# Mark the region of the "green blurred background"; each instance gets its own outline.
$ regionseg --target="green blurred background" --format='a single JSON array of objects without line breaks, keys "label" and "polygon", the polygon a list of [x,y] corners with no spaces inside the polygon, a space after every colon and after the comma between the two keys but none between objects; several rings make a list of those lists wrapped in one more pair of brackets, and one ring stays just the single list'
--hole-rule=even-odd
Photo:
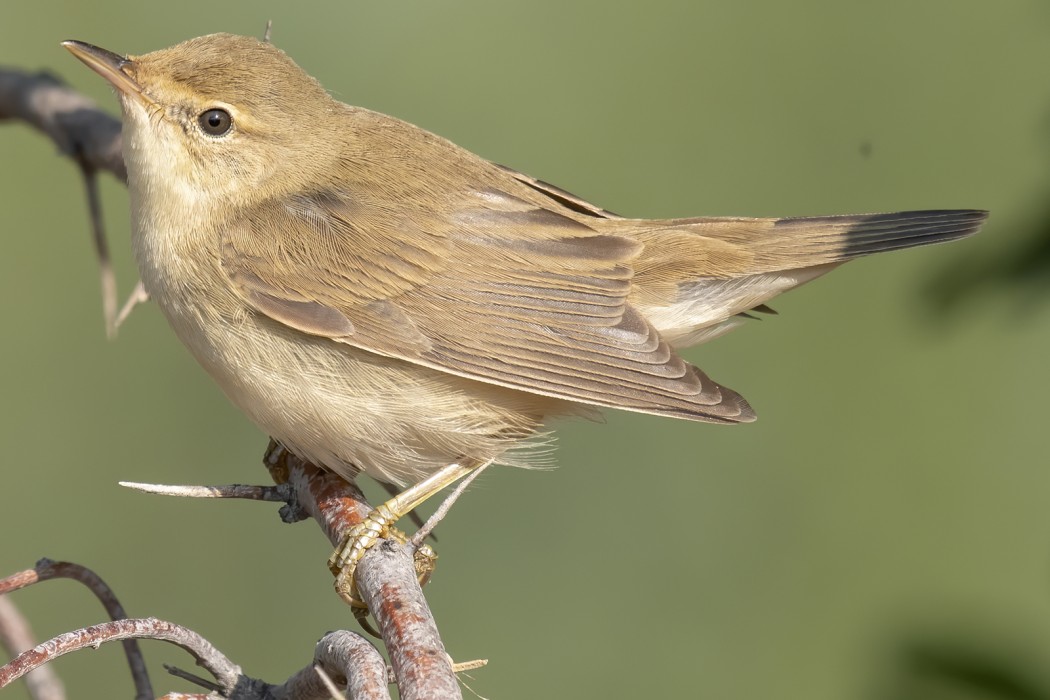
[{"label": "green blurred background", "polygon": [[[273,18],[273,40],[341,99],[411,120],[487,157],[553,182],[615,211],[632,216],[796,215],[952,207],[988,208],[992,221],[974,240],[857,262],[774,303],[780,313],[688,353],[714,377],[747,395],[761,416],[757,424],[731,429],[613,412],[605,424],[569,423],[560,428],[559,468],[545,473],[492,469],[440,526],[440,565],[427,593],[453,658],[492,660],[467,683],[487,698],[653,697],[859,699],[1050,697],[1050,471],[1045,453],[1050,301],[1050,5],[1042,0],[716,1],[626,3],[417,0],[355,3],[55,1],[4,4],[0,26],[0,64],[53,71],[115,112],[111,90],[57,45],[70,37],[137,54],[216,30],[258,35]],[[230,407],[149,306],[138,309],[112,344],[104,336],[83,193],[75,167],[28,127],[0,124],[0,312],[4,320],[0,415],[0,573],[27,568],[41,555],[87,563],[113,584],[131,614],[171,619],[203,634],[252,674],[276,682],[309,662],[315,641],[327,630],[355,625],[331,590],[326,543],[312,524],[282,525],[272,504],[166,500],[125,491],[117,479],[170,483],[264,482],[262,434]],[[52,582],[14,596],[42,638],[101,620],[100,607],[72,582]],[[63,658],[55,665],[76,698],[131,696],[118,645]],[[103,202],[125,294],[136,277],[128,256],[127,193],[106,177]],[[187,657],[156,642],[148,644],[157,692],[192,687],[162,674],[160,661],[192,667]]]}]

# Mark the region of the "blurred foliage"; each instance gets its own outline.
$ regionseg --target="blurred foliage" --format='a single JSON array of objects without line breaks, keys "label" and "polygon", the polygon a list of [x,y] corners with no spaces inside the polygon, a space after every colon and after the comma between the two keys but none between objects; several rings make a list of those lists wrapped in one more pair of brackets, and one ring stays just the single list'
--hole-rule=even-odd
[{"label": "blurred foliage", "polygon": [[945,321],[955,318],[964,306],[995,293],[1008,295],[1014,318],[1024,321],[1032,317],[1033,308],[1050,301],[1050,201],[1044,193],[1029,212],[1018,212],[1012,221],[1005,222],[1004,226],[1017,231],[1016,243],[993,254],[971,254],[933,275],[929,287],[930,312],[935,318]]},{"label": "blurred foliage", "polygon": [[1004,648],[1011,643],[1003,640],[989,640],[974,636],[963,638],[946,636],[942,630],[933,630],[925,634],[898,640],[894,651],[895,665],[883,682],[882,688],[872,696],[873,700],[1047,700],[1050,696],[1050,685],[1041,664],[1026,663],[1008,654]]},{"label": "blurred foliage", "polygon": [[1000,657],[975,654],[955,649],[934,646],[912,648],[907,657],[906,675],[899,693],[893,696],[893,700],[933,700],[938,697],[945,698],[971,697],[978,698],[1001,698],[1005,700],[1045,700],[1048,696],[1045,688],[1029,678],[1024,670],[1016,669],[1011,660]]},{"label": "blurred foliage", "polygon": [[[947,266],[932,276],[928,286],[931,316],[944,321],[952,319],[966,306],[992,294],[1004,294],[1009,297],[1014,317],[1022,321],[1031,317],[1032,310],[1050,299],[1050,197],[1050,175],[1043,176],[1028,204],[1003,214],[1005,221],[997,222],[1012,231],[1012,244],[992,253],[972,253]],[[1037,152],[1050,155],[1050,114],[1044,121]]]},{"label": "blurred foliage", "polygon": [[[967,241],[854,263],[775,302],[779,314],[690,353],[708,373],[750,398],[760,422],[733,430],[610,412],[605,424],[568,422],[559,427],[558,469],[547,472],[489,470],[441,527],[440,564],[427,593],[453,657],[492,659],[469,684],[485,697],[671,697],[836,699],[864,697],[878,677],[876,700],[1045,697],[1050,635],[1050,544],[1045,394],[1050,390],[1045,124],[1050,58],[1050,5],[1042,0],[849,3],[838,0],[659,0],[639,4],[406,0],[396,3],[232,3],[43,0],[5,5],[0,23],[0,64],[49,69],[115,110],[111,91],[57,45],[70,37],[136,54],[215,30],[257,34],[272,17],[275,41],[341,99],[406,118],[492,159],[553,182],[626,216],[793,215],[975,206],[993,211],[987,230]],[[114,344],[104,339],[82,190],[74,167],[25,127],[0,124],[0,309],[6,329],[0,364],[0,444],[3,448],[0,572],[26,568],[43,555],[89,564],[113,584],[131,614],[170,618],[203,634],[252,674],[278,681],[308,662],[314,641],[328,630],[354,624],[330,590],[326,543],[311,525],[283,526],[271,505],[165,500],[122,491],[116,480],[201,483],[260,482],[264,437],[227,404],[148,305],[136,311]],[[54,582],[15,597],[43,637],[99,620],[100,609],[70,584]],[[130,691],[117,647],[64,657],[56,666],[75,697],[107,699]],[[131,288],[126,192],[106,179],[103,198],[123,291]],[[146,645],[158,689],[191,689],[162,673],[160,663],[188,664],[175,650]],[[916,608],[940,623],[908,625]]]}]

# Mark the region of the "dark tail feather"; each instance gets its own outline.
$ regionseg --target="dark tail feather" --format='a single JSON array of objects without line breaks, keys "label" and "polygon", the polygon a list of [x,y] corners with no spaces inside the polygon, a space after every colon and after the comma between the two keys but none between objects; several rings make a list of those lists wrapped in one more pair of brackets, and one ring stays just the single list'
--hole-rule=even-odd
[{"label": "dark tail feather", "polygon": [[977,232],[988,216],[988,212],[979,210],[929,210],[867,215],[792,218],[778,220],[773,227],[772,237],[783,236],[785,242],[792,241],[801,248],[812,247],[817,255],[826,258],[820,262],[844,261],[874,253],[945,242],[966,237]]}]

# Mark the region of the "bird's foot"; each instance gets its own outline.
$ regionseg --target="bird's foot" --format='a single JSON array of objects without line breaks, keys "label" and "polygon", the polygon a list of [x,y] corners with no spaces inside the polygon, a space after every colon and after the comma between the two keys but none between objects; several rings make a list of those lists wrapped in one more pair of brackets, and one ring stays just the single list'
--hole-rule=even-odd
[{"label": "bird's foot", "polygon": [[[389,502],[381,505],[372,511],[363,521],[348,531],[329,559],[328,564],[329,568],[336,577],[335,589],[340,598],[354,609],[368,609],[358,593],[355,576],[357,565],[368,550],[383,539],[390,539],[402,544],[408,543],[406,534],[392,525],[402,516],[391,510]],[[423,544],[414,551],[414,563],[416,574],[421,586],[428,581],[436,565],[437,554],[429,544]]]},{"label": "bird's foot", "polygon": [[[407,537],[393,526],[399,519],[412,511],[429,498],[484,465],[473,462],[465,465],[457,463],[447,465],[419,483],[415,484],[376,508],[360,523],[349,530],[329,560],[329,568],[336,577],[335,590],[342,600],[356,609],[367,610],[367,606],[358,594],[355,573],[358,564],[369,549],[383,539],[391,538],[401,543],[407,543]],[[421,585],[426,583],[435,567],[437,556],[432,547],[426,544],[421,544],[415,548],[414,558],[416,573]]]}]

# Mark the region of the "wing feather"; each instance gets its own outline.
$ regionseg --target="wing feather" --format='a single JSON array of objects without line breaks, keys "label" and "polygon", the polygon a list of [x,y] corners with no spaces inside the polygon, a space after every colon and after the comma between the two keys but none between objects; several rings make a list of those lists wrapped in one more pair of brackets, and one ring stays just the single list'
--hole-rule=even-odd
[{"label": "wing feather", "polygon": [[230,225],[223,237],[222,264],[235,288],[258,311],[298,330],[484,382],[590,404],[713,422],[752,421],[751,408],[735,393],[718,385],[678,356],[640,312],[626,302],[632,287],[632,264],[643,244],[625,236],[603,235],[587,224],[584,216],[573,217],[496,190],[484,190],[449,205],[445,214],[405,205],[392,215],[389,207],[370,206],[360,193],[327,191],[276,201]]}]

